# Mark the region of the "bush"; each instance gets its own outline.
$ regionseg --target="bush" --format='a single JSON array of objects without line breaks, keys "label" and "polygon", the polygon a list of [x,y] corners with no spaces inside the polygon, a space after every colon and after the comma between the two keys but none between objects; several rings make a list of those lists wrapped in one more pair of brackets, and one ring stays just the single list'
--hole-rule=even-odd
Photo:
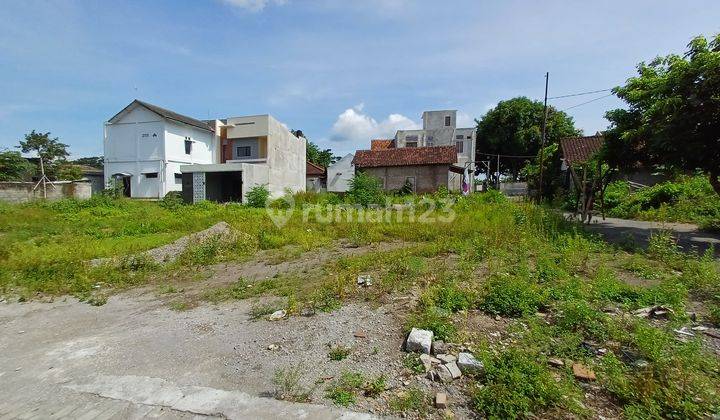
[{"label": "bush", "polygon": [[519,276],[511,276],[505,277],[495,276],[490,279],[487,285],[486,293],[481,304],[481,308],[488,313],[506,316],[516,317],[528,315],[535,313],[544,300],[540,293],[538,285],[522,278]]},{"label": "bush", "polygon": [[178,208],[184,204],[181,192],[175,191],[170,191],[164,196],[162,200],[160,200],[159,205],[164,208],[170,210],[174,210]]},{"label": "bush", "polygon": [[372,204],[382,204],[384,200],[384,196],[382,189],[381,181],[374,177],[363,172],[358,172],[352,179],[350,182],[350,187],[348,191],[348,195],[355,204],[359,204],[366,207]]},{"label": "bush", "polygon": [[537,356],[527,353],[522,350],[512,348],[497,355],[484,358],[486,372],[485,377],[486,385],[473,393],[473,403],[477,411],[488,418],[494,418],[503,419],[527,417],[530,413],[538,414],[538,410],[548,408],[562,404],[567,391],[562,388],[562,382],[557,382],[550,373],[547,367],[537,360]]},{"label": "bush", "polygon": [[270,195],[268,188],[264,185],[260,185],[253,187],[250,191],[246,193],[246,203],[249,207],[258,208],[264,208],[268,199]]}]

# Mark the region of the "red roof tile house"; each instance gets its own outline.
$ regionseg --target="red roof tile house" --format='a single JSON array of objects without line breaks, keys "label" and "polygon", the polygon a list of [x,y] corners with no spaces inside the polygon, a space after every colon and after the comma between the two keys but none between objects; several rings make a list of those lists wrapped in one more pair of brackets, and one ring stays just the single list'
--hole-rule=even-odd
[{"label": "red roof tile house", "polygon": [[450,166],[457,162],[457,152],[455,146],[433,146],[435,147],[376,148],[372,150],[361,150],[356,152],[353,163],[358,171],[364,172],[381,180],[384,191],[395,191],[401,189],[408,181],[416,193],[432,192],[437,191],[440,186],[448,187]]},{"label": "red roof tile house", "polygon": [[318,192],[326,188],[326,181],[327,177],[325,168],[319,165],[313,163],[309,161],[306,161],[306,191],[311,191]]}]

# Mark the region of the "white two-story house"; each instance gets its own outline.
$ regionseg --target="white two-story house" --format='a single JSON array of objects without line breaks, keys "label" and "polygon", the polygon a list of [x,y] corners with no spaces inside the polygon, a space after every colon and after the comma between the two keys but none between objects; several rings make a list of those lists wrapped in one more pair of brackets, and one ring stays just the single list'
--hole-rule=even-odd
[{"label": "white two-story house", "polygon": [[265,115],[201,121],[139,100],[135,100],[105,123],[104,134],[105,179],[121,186],[126,197],[162,199],[170,191],[182,191],[186,201],[197,202],[206,199],[216,201],[243,201],[246,193],[255,185],[266,185],[274,197],[280,195],[286,190],[301,191],[305,189],[305,139],[294,135],[273,117]]}]

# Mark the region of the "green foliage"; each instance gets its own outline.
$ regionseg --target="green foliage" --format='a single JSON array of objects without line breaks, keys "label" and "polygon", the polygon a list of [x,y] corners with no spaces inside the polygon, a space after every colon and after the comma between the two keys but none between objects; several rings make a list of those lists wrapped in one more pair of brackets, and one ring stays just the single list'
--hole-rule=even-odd
[{"label": "green foliage", "polygon": [[347,193],[354,203],[367,207],[371,204],[382,204],[384,201],[384,195],[382,191],[382,186],[380,180],[363,172],[359,172],[350,180],[350,187]]},{"label": "green foliage", "polygon": [[77,166],[67,163],[63,163],[58,166],[56,178],[60,180],[66,180],[73,181],[81,179],[83,176],[82,170]]},{"label": "green foliage", "polygon": [[326,168],[332,164],[333,160],[333,155],[331,149],[320,149],[320,147],[308,139],[306,147],[306,158],[308,161],[323,167]]},{"label": "green foliage", "polygon": [[284,368],[279,368],[275,370],[273,381],[275,388],[275,398],[282,400],[297,402],[309,402],[314,389],[305,387],[302,383],[303,369],[298,365]]},{"label": "green foliage", "polygon": [[544,300],[538,285],[527,279],[517,276],[507,275],[509,276],[495,276],[489,280],[486,287],[486,291],[480,306],[485,311],[492,314],[514,317],[529,315],[535,313]]},{"label": "green foliage", "polygon": [[681,177],[674,181],[663,182],[650,187],[632,191],[627,183],[623,181],[618,181],[610,184],[606,190],[605,201],[609,216],[622,218],[659,221],[695,223],[708,230],[720,231],[720,198],[714,191],[707,178],[696,176],[694,177]]},{"label": "green foliage", "polygon": [[429,405],[429,397],[420,388],[414,387],[410,387],[400,392],[389,400],[388,405],[391,411],[395,413],[409,413],[414,412],[422,415],[426,413]]},{"label": "green foliage", "polygon": [[[523,97],[519,97],[499,102],[496,107],[488,111],[477,123],[477,149],[479,153],[516,155],[536,155],[539,151],[541,140],[541,131],[544,109],[543,103]],[[546,132],[546,144],[558,143],[561,138],[580,135],[581,133],[574,125],[573,118],[549,105]],[[511,159],[501,162],[502,173],[509,171],[516,175],[527,162],[516,159]]]},{"label": "green foliage", "polygon": [[716,411],[720,402],[716,386],[719,379],[717,358],[709,357],[701,350],[700,343],[696,341],[685,343],[679,341],[669,332],[638,322],[629,344],[638,355],[648,362],[648,366],[641,369],[630,367],[611,354],[602,359],[603,374],[601,378],[604,387],[622,403],[627,418],[702,418]]},{"label": "green foliage", "polygon": [[456,327],[453,323],[450,311],[434,306],[427,306],[413,313],[405,324],[408,331],[413,327],[432,331],[437,339],[446,340],[453,338],[456,331]]},{"label": "green foliage", "polygon": [[100,169],[104,167],[104,156],[93,156],[91,157],[85,157],[76,159],[70,162],[71,163],[77,165],[84,165]]},{"label": "green foliage", "polygon": [[486,371],[484,385],[473,393],[473,404],[478,412],[490,419],[510,419],[527,417],[532,413],[537,414],[539,410],[563,404],[571,393],[563,381],[559,382],[555,380],[544,363],[537,363],[537,355],[526,352],[520,349],[511,348],[497,355],[488,355],[483,358]]},{"label": "green foliage", "polygon": [[387,388],[386,378],[383,374],[379,376],[366,382],[363,389],[364,391],[364,395],[368,397],[375,397],[382,393]]},{"label": "green foliage", "polygon": [[345,371],[341,373],[340,377],[331,384],[326,391],[326,397],[331,400],[336,404],[346,407],[355,403],[358,391],[362,389],[364,384],[364,379],[361,373],[356,372]]},{"label": "green foliage", "polygon": [[50,138],[50,133],[38,133],[33,130],[29,134],[25,135],[24,140],[21,139],[19,147],[23,153],[35,152],[47,165],[58,159],[63,159],[70,155],[67,149],[67,145],[59,141],[59,138]]},{"label": "green foliage", "polygon": [[335,361],[340,361],[348,357],[351,352],[351,348],[340,344],[331,346],[330,350],[328,354],[329,359]]},{"label": "green foliage", "polygon": [[246,203],[249,207],[258,208],[264,208],[270,195],[268,188],[264,185],[258,185],[250,189],[246,194]]},{"label": "green foliage", "polygon": [[624,168],[632,167],[640,162],[647,166],[660,165],[684,171],[702,170],[708,177],[716,193],[720,194],[720,151],[717,142],[717,134],[720,130],[720,98],[717,94],[720,89],[720,33],[709,40],[701,36],[696,37],[689,43],[687,52],[682,56],[674,54],[657,58],[648,63],[641,63],[637,66],[638,76],[628,79],[624,86],[616,87],[613,92],[628,104],[629,110],[618,109],[609,112],[605,115],[612,125],[606,133],[605,156],[614,166]]},{"label": "green foliage", "polygon": [[164,196],[162,200],[159,201],[159,205],[164,208],[170,210],[175,210],[181,207],[184,203],[181,192],[176,191],[170,191]]},{"label": "green foliage", "polygon": [[425,373],[425,368],[417,353],[409,353],[405,355],[403,361],[403,365],[414,373],[419,374]]},{"label": "green foliage", "polygon": [[34,170],[34,166],[18,152],[5,150],[0,152],[0,181],[22,181],[30,177],[30,176]]}]

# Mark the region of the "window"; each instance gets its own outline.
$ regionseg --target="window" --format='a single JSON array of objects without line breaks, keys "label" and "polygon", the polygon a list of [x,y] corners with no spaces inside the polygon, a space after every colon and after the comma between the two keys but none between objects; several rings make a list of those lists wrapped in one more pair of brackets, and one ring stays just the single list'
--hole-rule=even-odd
[{"label": "window", "polygon": [[418,136],[416,135],[410,135],[405,138],[406,147],[417,147],[418,145]]},{"label": "window", "polygon": [[466,137],[468,140],[472,139],[472,137],[473,136],[469,135]]},{"label": "window", "polygon": [[464,153],[464,142],[462,141],[457,141],[456,144],[456,149],[457,153]]},{"label": "window", "polygon": [[185,137],[184,146],[185,150],[185,154],[191,154],[192,150],[192,140],[189,138],[191,137]]},{"label": "window", "polygon": [[145,178],[150,179],[158,178],[158,173],[156,172],[152,172],[154,173],[144,173]]},{"label": "window", "polygon": [[433,136],[429,136],[428,135],[426,144],[429,148],[430,147],[434,146],[434,138]]},{"label": "window", "polygon": [[175,173],[174,176],[175,184],[182,184],[182,173]]},{"label": "window", "polygon": [[445,126],[449,127],[451,124],[451,116],[445,116]]},{"label": "window", "polygon": [[409,184],[411,186],[412,192],[415,192],[415,177],[406,177],[405,180],[405,184]]},{"label": "window", "polygon": [[456,135],[456,140],[461,140],[465,137],[461,134],[457,134],[459,135]]},{"label": "window", "polygon": [[251,155],[251,147],[249,146],[240,146],[236,148],[236,151],[237,157],[250,157]]}]

